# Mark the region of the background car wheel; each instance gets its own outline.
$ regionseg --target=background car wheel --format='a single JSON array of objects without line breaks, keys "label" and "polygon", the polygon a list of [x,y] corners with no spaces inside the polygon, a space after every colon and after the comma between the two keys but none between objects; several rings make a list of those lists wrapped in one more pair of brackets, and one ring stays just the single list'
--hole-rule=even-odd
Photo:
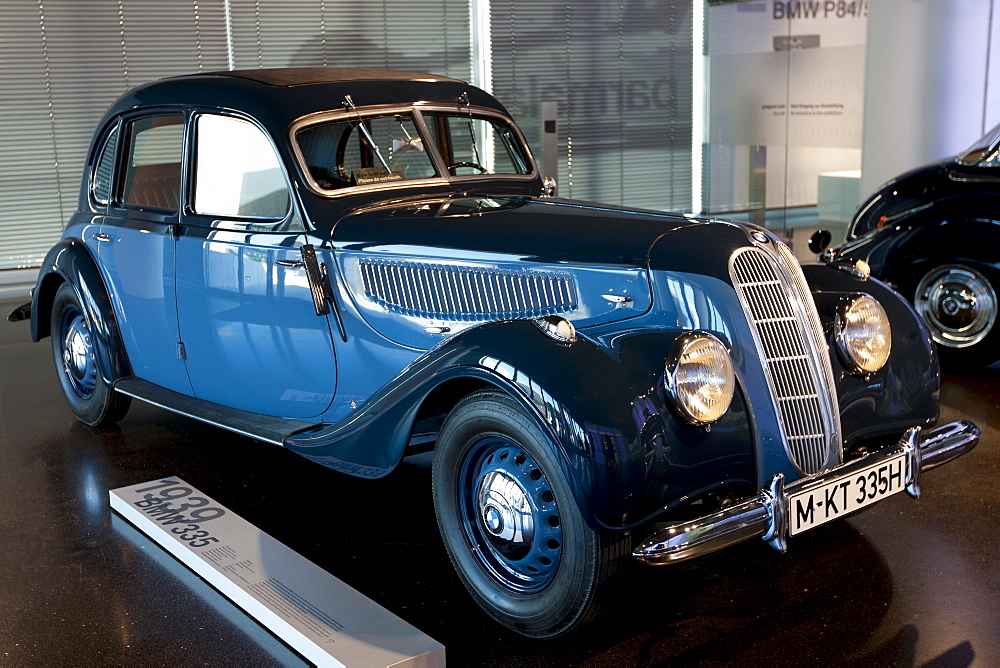
[{"label": "background car wheel", "polygon": [[541,638],[557,636],[592,620],[600,613],[625,556],[627,546],[624,538],[596,533],[585,523],[548,440],[513,400],[500,392],[483,392],[468,396],[454,408],[439,432],[432,473],[435,510],[445,546],[463,582],[477,602],[497,621],[524,635]]},{"label": "background car wheel", "polygon": [[65,282],[57,291],[53,302],[51,322],[52,326],[51,336],[54,361],[61,387],[68,404],[79,420],[91,426],[100,426],[115,423],[124,417],[131,405],[131,398],[114,391],[104,380],[98,367],[97,356],[99,342],[92,333],[91,326],[73,288]]},{"label": "background car wheel", "polygon": [[998,302],[994,285],[980,270],[961,264],[944,264],[929,270],[918,282],[913,295],[914,306],[925,321],[944,361],[957,364],[988,364],[1000,358],[997,348],[997,329],[996,325]]}]

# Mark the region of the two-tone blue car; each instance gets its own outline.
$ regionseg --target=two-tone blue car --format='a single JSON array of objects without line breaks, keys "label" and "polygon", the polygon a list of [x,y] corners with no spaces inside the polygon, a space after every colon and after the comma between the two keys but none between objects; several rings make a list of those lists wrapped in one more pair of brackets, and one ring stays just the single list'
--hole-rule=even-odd
[{"label": "two-tone blue car", "polygon": [[542,178],[518,128],[495,98],[459,80],[412,72],[316,68],[224,72],[167,79],[136,88],[117,101],[99,123],[87,161],[78,209],[41,269],[31,302],[10,317],[30,320],[34,340],[50,337],[59,379],[70,409],[89,426],[116,422],[136,399],[287,448],[336,471],[369,478],[386,476],[409,454],[433,450],[432,493],[445,548],[469,592],[492,617],[527,636],[551,637],[578,627],[598,614],[626,559],[666,565],[760,536],[782,551],[789,538],[904,490],[916,497],[922,473],[974,447],[979,431],[966,422],[933,427],[938,417],[938,363],[929,333],[906,301],[867,273],[862,262],[800,267],[786,246],[767,231],[745,224],[557,199],[551,181]]}]

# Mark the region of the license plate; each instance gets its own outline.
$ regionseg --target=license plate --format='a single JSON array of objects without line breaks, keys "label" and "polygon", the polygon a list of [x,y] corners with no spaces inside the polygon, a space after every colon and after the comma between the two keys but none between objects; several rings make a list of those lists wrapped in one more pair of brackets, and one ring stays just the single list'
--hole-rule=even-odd
[{"label": "license plate", "polygon": [[789,535],[794,535],[851,513],[905,489],[907,469],[905,453],[893,458],[833,480],[819,487],[787,495],[788,509]]}]

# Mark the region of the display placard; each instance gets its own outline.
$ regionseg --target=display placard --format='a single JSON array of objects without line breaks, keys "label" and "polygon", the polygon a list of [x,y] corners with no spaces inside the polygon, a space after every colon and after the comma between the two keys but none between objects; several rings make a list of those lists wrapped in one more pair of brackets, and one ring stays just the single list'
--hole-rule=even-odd
[{"label": "display placard", "polygon": [[318,666],[407,666],[432,667],[445,665],[445,647],[176,476],[112,490],[109,499],[114,510],[212,585],[288,645]]}]

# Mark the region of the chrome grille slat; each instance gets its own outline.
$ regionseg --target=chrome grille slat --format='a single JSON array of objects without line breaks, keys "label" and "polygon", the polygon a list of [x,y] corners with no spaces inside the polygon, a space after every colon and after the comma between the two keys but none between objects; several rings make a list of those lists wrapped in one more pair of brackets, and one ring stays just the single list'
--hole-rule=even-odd
[{"label": "chrome grille slat", "polygon": [[571,276],[557,273],[454,266],[396,260],[365,259],[358,262],[365,292],[368,298],[390,311],[414,316],[459,321],[482,321],[502,319],[535,318],[572,311],[577,308],[576,286]]},{"label": "chrome grille slat", "polygon": [[775,255],[757,247],[741,249],[734,254],[731,263],[731,276],[753,329],[779,419],[785,444],[793,462],[805,474],[820,472],[830,460],[831,449],[839,448],[840,429],[831,371],[816,313],[801,270],[789,251],[781,244],[775,244],[778,250]]}]

